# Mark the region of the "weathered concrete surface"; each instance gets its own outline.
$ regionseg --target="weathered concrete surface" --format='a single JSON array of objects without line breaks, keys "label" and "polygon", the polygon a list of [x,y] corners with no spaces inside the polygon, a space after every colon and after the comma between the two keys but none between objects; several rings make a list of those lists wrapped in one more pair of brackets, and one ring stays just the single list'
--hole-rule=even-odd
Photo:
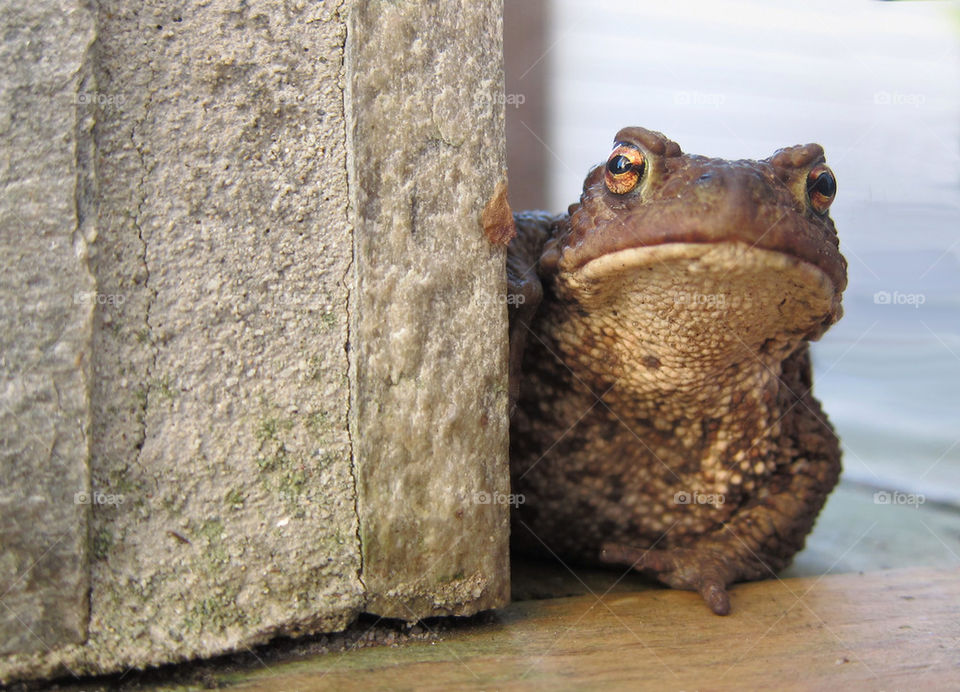
[{"label": "weathered concrete surface", "polygon": [[[114,670],[219,653],[286,633],[340,629],[360,611],[364,599],[348,424],[347,299],[352,247],[348,214],[341,60],[346,27],[336,2],[285,5],[218,0],[204,4],[136,1],[103,3],[96,12],[97,39],[86,67],[93,75],[81,108],[57,94],[41,94],[31,111],[52,111],[71,121],[92,114],[97,157],[89,163],[96,182],[91,266],[103,304],[96,305],[93,356],[92,491],[103,493],[107,503],[93,506],[89,642],[0,662],[0,676]],[[71,290],[76,271],[50,279]],[[68,77],[77,68],[76,59],[62,67]],[[46,28],[59,41],[57,25]]]},{"label": "weathered concrete surface", "polygon": [[348,35],[348,69],[351,103],[351,192],[357,221],[355,241],[357,293],[352,328],[357,381],[354,437],[358,471],[364,581],[369,591],[367,611],[403,619],[442,614],[467,614],[508,602],[508,506],[494,502],[506,496],[509,484],[504,464],[507,455],[506,318],[503,248],[491,248],[478,224],[484,205],[504,175],[501,28],[500,2],[367,2],[352,7]]},{"label": "weathered concrete surface", "polygon": [[339,628],[357,613],[363,601],[347,421],[345,276],[352,258],[347,221],[343,101],[340,87],[344,25],[335,2],[291,4],[281,13],[274,4],[218,0],[204,4],[137,1],[101,4],[95,73],[106,104],[96,126],[103,235],[95,266],[101,293],[132,294],[125,311],[102,310],[97,326],[93,486],[124,494],[126,503],[94,514],[93,630],[104,633],[102,650],[110,654],[122,648],[134,663],[207,655],[265,640],[274,633]]},{"label": "weathered concrete surface", "polygon": [[85,55],[93,38],[93,18],[75,1],[61,0],[37,5],[7,2],[0,5],[0,18],[5,34],[0,46],[0,138],[0,256],[4,261],[0,279],[0,655],[15,651],[44,652],[50,647],[82,641],[86,638],[88,573],[86,559],[88,508],[81,493],[88,490],[89,382],[93,279],[86,265],[88,229],[77,211],[81,188],[79,158],[85,158],[90,122],[77,114],[76,101],[83,87]]},{"label": "weathered concrete surface", "polygon": [[[424,1],[391,5],[223,0],[205,2],[41,0],[32,18],[8,8],[6,25],[28,27],[6,35],[0,66],[36,55],[37,77],[0,82],[18,101],[3,104],[3,127],[20,137],[3,172],[3,259],[23,269],[2,278],[5,409],[0,412],[5,497],[17,504],[32,496],[57,508],[43,515],[68,529],[49,599],[27,603],[48,624],[51,602],[65,618],[38,647],[19,633],[0,657],[0,680],[140,667],[240,649],[276,635],[340,629],[363,610],[410,619],[441,613],[467,613],[507,602],[507,505],[477,503],[476,493],[507,493],[504,252],[484,240],[479,217],[503,170],[499,7],[497,2],[434,6]],[[29,189],[31,236],[11,235],[11,197]],[[4,505],[1,574],[23,572],[8,556],[7,537],[30,535]],[[73,504],[72,493],[90,487],[93,505]],[[19,434],[24,419],[40,434],[36,445]],[[61,467],[42,467],[47,455]]]}]

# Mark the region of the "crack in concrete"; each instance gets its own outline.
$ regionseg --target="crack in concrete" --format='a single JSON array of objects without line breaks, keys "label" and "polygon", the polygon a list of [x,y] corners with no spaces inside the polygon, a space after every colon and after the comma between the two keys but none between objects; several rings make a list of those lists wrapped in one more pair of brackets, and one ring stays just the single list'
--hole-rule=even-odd
[{"label": "crack in concrete", "polygon": [[349,46],[351,14],[349,6],[344,13],[344,3],[340,3],[336,9],[337,18],[342,18],[343,38],[340,47],[340,77],[343,87],[344,141],[345,145],[344,170],[347,186],[347,215],[352,238],[350,259],[339,282],[346,288],[346,338],[344,346],[348,367],[347,432],[350,454],[350,468],[353,484],[353,507],[356,523],[356,543],[358,550],[359,563],[356,576],[363,590],[361,610],[366,606],[369,590],[364,580],[364,556],[359,492],[360,488],[356,446],[354,442],[357,406],[358,358],[356,349],[351,347],[351,340],[355,333],[353,317],[352,302],[359,294],[359,278],[355,269],[358,242],[354,225],[358,208],[355,202],[351,171],[353,167],[353,131],[350,126],[351,118],[352,86],[347,65],[352,58]]},{"label": "crack in concrete", "polygon": [[[136,208],[132,221],[142,247],[141,261],[145,274],[143,285],[148,297],[144,311],[144,323],[147,334],[146,345],[151,352],[144,379],[144,398],[142,404],[142,419],[139,432],[139,437],[135,444],[136,452],[134,463],[146,472],[142,462],[142,452],[147,436],[147,417],[150,406],[151,391],[150,380],[157,367],[159,351],[154,339],[153,326],[150,320],[151,311],[159,292],[150,284],[151,274],[149,263],[148,245],[142,222],[143,211],[147,202],[147,196],[144,187],[148,172],[146,157],[142,144],[138,143],[138,134],[142,129],[151,109],[156,88],[148,91],[143,107],[142,116],[135,120],[131,128],[130,140],[139,159],[140,177],[134,189],[138,197]],[[150,61],[151,84],[156,84],[157,72]],[[155,477],[154,482],[159,488],[159,481]],[[144,52],[149,48],[144,41]]]}]

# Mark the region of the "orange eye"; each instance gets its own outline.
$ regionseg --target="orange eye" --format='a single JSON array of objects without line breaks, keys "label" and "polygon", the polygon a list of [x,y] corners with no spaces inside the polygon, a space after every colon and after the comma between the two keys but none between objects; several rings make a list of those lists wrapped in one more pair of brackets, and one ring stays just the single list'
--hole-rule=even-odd
[{"label": "orange eye", "polygon": [[815,211],[820,214],[825,214],[834,200],[837,190],[836,180],[831,170],[824,164],[819,164],[812,169],[808,175],[807,182],[807,191],[810,202]]},{"label": "orange eye", "polygon": [[605,173],[605,184],[610,191],[618,195],[627,193],[634,189],[639,182],[644,172],[645,166],[645,159],[643,153],[634,145],[623,143],[617,143],[607,161]]}]

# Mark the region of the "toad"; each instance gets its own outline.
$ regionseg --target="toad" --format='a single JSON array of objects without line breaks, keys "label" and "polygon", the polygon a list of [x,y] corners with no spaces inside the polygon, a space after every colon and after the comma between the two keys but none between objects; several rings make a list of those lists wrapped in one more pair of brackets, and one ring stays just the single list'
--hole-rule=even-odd
[{"label": "toad", "polygon": [[636,569],[670,586],[699,592],[715,614],[729,613],[729,584],[772,577],[800,550],[841,470],[838,439],[813,394],[809,345],[842,315],[841,296],[846,284],[846,266],[828,210],[836,194],[836,181],[817,143],[781,149],[768,159],[731,161],[686,154],[663,134],[632,126],[617,133],[610,157],[587,174],[580,200],[561,215],[525,211],[514,215],[517,232],[508,249],[508,291],[518,298],[510,306],[511,477],[514,491],[525,499],[513,513],[512,549],[580,563],[611,563]]}]

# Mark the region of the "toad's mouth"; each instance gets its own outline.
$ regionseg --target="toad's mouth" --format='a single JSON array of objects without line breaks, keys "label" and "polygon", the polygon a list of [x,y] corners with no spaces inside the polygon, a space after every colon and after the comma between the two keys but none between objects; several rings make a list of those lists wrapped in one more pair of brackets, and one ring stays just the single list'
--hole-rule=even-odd
[{"label": "toad's mouth", "polygon": [[729,328],[747,343],[759,344],[770,338],[816,339],[842,315],[841,296],[834,279],[817,264],[785,252],[766,249],[740,242],[699,243],[670,242],[651,246],[628,248],[605,254],[557,277],[557,290],[565,292],[589,312],[608,312],[637,324],[671,323],[697,342],[702,334],[708,342],[712,333]]},{"label": "toad's mouth", "polygon": [[[847,281],[847,262],[840,253],[836,233],[793,212],[778,213],[741,204],[728,203],[715,206],[718,211],[693,215],[683,210],[661,209],[656,205],[634,212],[632,217],[622,223],[603,223],[582,206],[574,208],[568,235],[558,244],[560,269],[570,273],[607,256],[618,255],[621,251],[635,249],[642,258],[647,250],[654,250],[651,256],[658,256],[656,248],[668,245],[708,245],[741,244],[747,247],[781,254],[812,265],[828,276],[838,294],[844,291]],[[657,216],[657,222],[647,222],[646,215]],[[762,214],[753,219],[747,213]]]}]

